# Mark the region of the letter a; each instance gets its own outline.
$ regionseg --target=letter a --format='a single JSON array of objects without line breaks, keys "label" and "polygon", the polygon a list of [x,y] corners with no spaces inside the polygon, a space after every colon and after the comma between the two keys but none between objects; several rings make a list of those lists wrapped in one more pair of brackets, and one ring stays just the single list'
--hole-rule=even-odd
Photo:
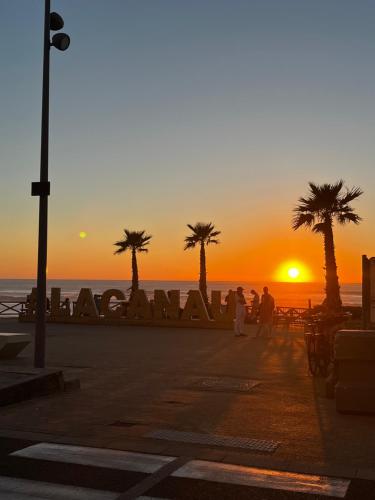
[{"label": "letter a", "polygon": [[174,290],[168,291],[168,297],[164,290],[154,290],[154,319],[178,319],[180,314],[180,290]]},{"label": "letter a", "polygon": [[81,288],[76,304],[74,308],[73,316],[77,317],[86,316],[84,317],[98,318],[99,316],[98,312],[93,296],[91,289],[87,288]]},{"label": "letter a", "polygon": [[151,307],[144,290],[136,290],[133,294],[127,311],[127,315],[128,319],[152,319]]},{"label": "letter a", "polygon": [[188,293],[188,298],[184,309],[182,315],[181,320],[188,320],[195,319],[197,318],[201,320],[209,320],[209,316],[201,294],[200,290],[190,290]]}]

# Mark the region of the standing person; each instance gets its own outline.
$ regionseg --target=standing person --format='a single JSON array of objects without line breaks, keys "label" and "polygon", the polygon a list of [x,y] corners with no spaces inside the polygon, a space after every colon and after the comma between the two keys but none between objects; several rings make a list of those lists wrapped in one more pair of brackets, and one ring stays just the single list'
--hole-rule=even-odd
[{"label": "standing person", "polygon": [[250,317],[253,322],[256,322],[257,317],[259,312],[260,302],[260,298],[258,293],[253,289],[249,292],[253,295],[253,298],[251,304],[251,308]]},{"label": "standing person", "polygon": [[246,336],[244,332],[244,328],[246,313],[246,300],[243,293],[244,289],[239,286],[236,291],[235,296],[236,309],[235,316],[235,323],[234,328],[235,332],[235,336],[239,337],[240,336]]},{"label": "standing person", "polygon": [[227,295],[226,294],[224,301],[225,299],[226,307],[226,308],[227,313],[229,309],[229,305],[231,301],[231,299],[233,292],[231,289],[229,289]]},{"label": "standing person", "polygon": [[271,337],[272,333],[273,315],[275,304],[274,299],[270,293],[268,287],[265,286],[263,289],[263,294],[261,300],[259,312],[259,327],[257,332],[256,337]]}]

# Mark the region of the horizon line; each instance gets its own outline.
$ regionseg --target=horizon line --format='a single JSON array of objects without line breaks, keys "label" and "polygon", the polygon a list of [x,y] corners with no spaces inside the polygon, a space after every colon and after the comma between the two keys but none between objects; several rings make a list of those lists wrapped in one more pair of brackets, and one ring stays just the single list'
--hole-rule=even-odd
[{"label": "horizon line", "polygon": [[[294,284],[321,284],[325,285],[325,281],[284,281],[268,279],[260,280],[251,280],[247,279],[241,280],[236,279],[228,280],[217,279],[209,280],[208,278],[207,283],[213,282],[232,283],[236,282],[241,283],[254,283],[258,284],[263,283],[271,283]],[[131,278],[58,278],[54,277],[52,278],[47,278],[47,282],[52,280],[61,281],[117,281],[132,282]],[[198,279],[139,279],[139,282],[158,282],[156,281],[165,282],[198,282]],[[32,281],[37,281],[37,277],[27,278],[8,278],[0,277],[0,280],[25,281],[27,280]],[[353,284],[357,285],[363,283],[360,281],[341,281],[341,283],[346,285]]]}]

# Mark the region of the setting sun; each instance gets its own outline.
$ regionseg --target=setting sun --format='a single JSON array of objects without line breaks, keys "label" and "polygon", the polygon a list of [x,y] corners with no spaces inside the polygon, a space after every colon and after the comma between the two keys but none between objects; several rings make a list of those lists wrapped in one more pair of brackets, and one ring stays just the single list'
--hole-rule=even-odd
[{"label": "setting sun", "polygon": [[300,262],[294,261],[288,261],[279,265],[276,271],[275,276],[275,280],[282,282],[307,282],[312,281],[313,278],[310,269],[304,264]]},{"label": "setting sun", "polygon": [[293,279],[296,279],[300,274],[300,272],[298,268],[294,267],[288,269],[288,276]]}]

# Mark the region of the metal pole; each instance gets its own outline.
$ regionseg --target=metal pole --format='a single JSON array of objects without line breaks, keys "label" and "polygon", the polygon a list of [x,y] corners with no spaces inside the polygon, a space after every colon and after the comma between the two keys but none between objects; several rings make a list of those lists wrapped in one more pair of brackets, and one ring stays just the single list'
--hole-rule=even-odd
[{"label": "metal pole", "polygon": [[371,304],[371,294],[370,271],[370,264],[369,260],[366,255],[362,255],[362,325],[363,329],[368,329],[370,324]]},{"label": "metal pole", "polygon": [[[38,247],[37,295],[35,333],[35,342],[34,363],[35,367],[44,368],[45,364],[45,347],[46,325],[46,278],[47,256],[47,235],[48,213],[48,194],[44,192],[39,194],[39,224]],[[45,0],[44,37],[43,78],[42,109],[41,134],[41,148],[40,183],[48,183],[48,153],[49,131],[49,77],[50,55],[50,0]]]}]

